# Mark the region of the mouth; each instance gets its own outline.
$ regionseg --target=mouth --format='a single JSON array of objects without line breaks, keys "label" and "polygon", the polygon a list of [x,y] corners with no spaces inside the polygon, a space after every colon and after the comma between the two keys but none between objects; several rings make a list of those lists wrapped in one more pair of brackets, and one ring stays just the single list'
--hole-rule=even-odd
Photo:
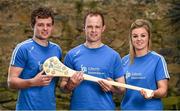
[{"label": "mouth", "polygon": [[41,34],[44,36],[46,36],[50,33],[46,32],[43,32]]},{"label": "mouth", "polygon": [[96,37],[98,35],[96,34],[90,34],[91,37]]},{"label": "mouth", "polygon": [[135,44],[139,45],[142,45],[144,43],[139,42]]}]

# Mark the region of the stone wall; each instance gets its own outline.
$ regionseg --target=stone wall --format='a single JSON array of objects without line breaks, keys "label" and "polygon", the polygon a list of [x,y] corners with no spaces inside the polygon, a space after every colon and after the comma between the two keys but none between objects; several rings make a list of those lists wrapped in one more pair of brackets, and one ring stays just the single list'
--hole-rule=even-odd
[{"label": "stone wall", "polygon": [[[0,3],[0,70],[1,74],[0,83],[0,109],[14,109],[15,107],[17,96],[17,91],[8,89],[7,84],[7,74],[9,63],[13,49],[20,42],[28,38],[32,38],[32,30],[30,26],[30,15],[32,10],[40,6],[46,6],[50,7],[54,10],[55,14],[55,29],[51,40],[57,43],[61,46],[63,51],[64,56],[71,48],[84,42],[83,23],[83,17],[86,12],[90,10],[97,10],[102,12],[105,16],[106,27],[106,31],[103,36],[103,42],[107,44],[120,53],[122,57],[128,53],[128,30],[131,24],[135,19],[140,18],[144,18],[150,20],[153,24],[153,36],[152,40],[153,44],[153,50],[154,50],[163,55],[168,63],[168,69],[170,73],[171,77],[170,81],[169,96],[176,96],[180,95],[180,76],[180,44],[179,31],[173,32],[173,27],[169,24],[169,20],[167,17],[168,11],[171,7],[171,0],[1,0]],[[68,109],[69,103],[69,98],[70,94],[62,94],[57,87],[57,109]],[[115,96],[116,103],[118,103],[117,107],[119,107],[119,100]]]}]

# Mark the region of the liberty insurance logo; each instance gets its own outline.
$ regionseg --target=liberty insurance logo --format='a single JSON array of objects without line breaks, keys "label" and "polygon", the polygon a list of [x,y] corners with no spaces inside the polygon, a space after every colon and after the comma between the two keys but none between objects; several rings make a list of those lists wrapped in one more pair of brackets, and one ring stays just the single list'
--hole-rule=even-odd
[{"label": "liberty insurance logo", "polygon": [[131,72],[130,74],[127,70],[125,77],[127,80],[130,76],[131,78]]},{"label": "liberty insurance logo", "polygon": [[86,67],[82,65],[81,66],[81,72],[82,70],[85,74],[87,71],[87,67]]}]

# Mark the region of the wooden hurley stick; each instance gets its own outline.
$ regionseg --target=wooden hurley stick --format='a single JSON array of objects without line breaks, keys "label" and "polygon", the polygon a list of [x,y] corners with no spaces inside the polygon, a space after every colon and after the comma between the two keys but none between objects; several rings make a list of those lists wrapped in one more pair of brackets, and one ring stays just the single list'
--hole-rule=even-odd
[{"label": "wooden hurley stick", "polygon": [[[43,68],[46,74],[47,75],[61,77],[71,77],[75,72],[76,74],[76,71],[71,69],[66,66],[56,57],[52,57],[48,58],[45,62],[44,61]],[[109,81],[105,79],[100,78],[85,74],[83,74],[84,80],[90,80],[88,81],[99,82],[97,81],[102,80],[114,86],[127,88],[130,89],[139,91],[143,89],[145,91],[146,91],[148,97],[150,97],[153,92],[153,90],[148,89],[144,88],[131,85],[121,83],[113,81]]]}]

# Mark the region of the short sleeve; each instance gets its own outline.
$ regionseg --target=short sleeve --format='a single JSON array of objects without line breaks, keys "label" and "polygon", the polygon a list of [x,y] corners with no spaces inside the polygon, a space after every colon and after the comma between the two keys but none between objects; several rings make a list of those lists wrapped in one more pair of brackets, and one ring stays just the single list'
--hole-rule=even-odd
[{"label": "short sleeve", "polygon": [[26,63],[26,57],[27,57],[26,53],[26,49],[24,47],[17,45],[17,46],[14,50],[12,54],[10,65],[18,67],[24,68]]},{"label": "short sleeve", "polygon": [[121,58],[119,54],[117,54],[115,59],[113,69],[114,67],[114,79],[116,79],[124,75],[124,71],[122,66],[122,62]]},{"label": "short sleeve", "polygon": [[67,53],[64,59],[64,64],[68,67],[72,69],[74,69],[73,65],[72,60],[69,53]]},{"label": "short sleeve", "polygon": [[167,68],[167,64],[164,58],[161,56],[157,64],[156,70],[155,71],[156,77],[156,81],[162,80],[165,79],[169,79],[170,78]]},{"label": "short sleeve", "polygon": [[60,46],[58,44],[57,48],[59,49],[57,49],[59,53],[58,56],[59,54],[59,60],[62,60],[62,50]]}]

